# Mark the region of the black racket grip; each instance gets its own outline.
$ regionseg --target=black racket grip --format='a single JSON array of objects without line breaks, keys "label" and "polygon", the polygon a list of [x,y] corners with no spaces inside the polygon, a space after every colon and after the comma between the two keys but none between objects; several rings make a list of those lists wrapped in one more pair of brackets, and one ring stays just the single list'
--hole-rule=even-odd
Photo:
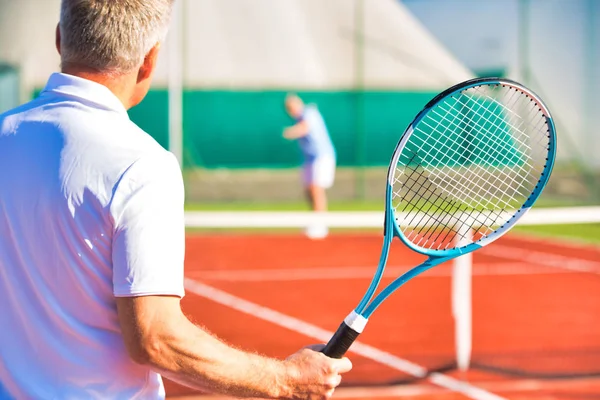
[{"label": "black racket grip", "polygon": [[324,354],[329,357],[339,359],[344,355],[358,336],[359,336],[359,332],[357,332],[351,328],[343,321],[335,333],[324,348],[320,351]]}]

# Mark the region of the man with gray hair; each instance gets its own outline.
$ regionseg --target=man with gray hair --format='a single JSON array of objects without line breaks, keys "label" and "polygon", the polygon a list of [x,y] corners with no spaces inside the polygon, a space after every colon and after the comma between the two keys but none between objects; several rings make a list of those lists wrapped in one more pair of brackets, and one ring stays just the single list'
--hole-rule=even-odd
[{"label": "man with gray hair", "polygon": [[0,218],[0,387],[0,397],[22,399],[162,399],[165,395],[161,375],[193,388],[240,397],[300,399],[328,399],[352,365],[348,359],[333,360],[313,349],[305,348],[282,361],[235,349],[188,320],[182,313],[184,244],[183,183],[178,161],[129,120],[126,110],[140,102],[147,93],[161,42],[166,34],[173,0],[63,0],[55,41],[62,60],[61,73],[54,73],[37,99],[0,115]]}]

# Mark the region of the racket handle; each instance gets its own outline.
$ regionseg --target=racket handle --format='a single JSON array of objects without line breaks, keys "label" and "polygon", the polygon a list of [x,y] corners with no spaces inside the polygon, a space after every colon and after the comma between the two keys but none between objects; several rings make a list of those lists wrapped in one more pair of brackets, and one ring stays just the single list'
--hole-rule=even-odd
[{"label": "racket handle", "polygon": [[342,357],[347,351],[360,333],[354,330],[347,325],[346,322],[342,322],[333,336],[329,341],[325,347],[320,351],[329,357],[338,359]]}]

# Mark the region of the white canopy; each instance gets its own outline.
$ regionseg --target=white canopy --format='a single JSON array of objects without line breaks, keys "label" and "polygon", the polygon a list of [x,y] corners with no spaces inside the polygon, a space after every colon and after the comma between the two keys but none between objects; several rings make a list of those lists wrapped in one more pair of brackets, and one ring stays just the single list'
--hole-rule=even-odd
[{"label": "white canopy", "polygon": [[[398,0],[177,0],[183,2],[183,56],[184,84],[189,87],[232,88],[278,88],[341,89],[355,87],[362,75],[362,83],[366,88],[399,89],[440,89],[472,76],[471,72],[453,57]],[[54,48],[54,32],[59,15],[60,0],[0,0],[0,60],[9,62],[21,68],[23,80],[27,87],[43,85],[49,74],[59,68],[59,59]],[[158,86],[166,85],[168,47],[162,53],[155,81]],[[365,5],[360,19],[356,13],[361,2]],[[357,39],[363,43],[361,58]],[[356,24],[362,19],[364,29]]]}]

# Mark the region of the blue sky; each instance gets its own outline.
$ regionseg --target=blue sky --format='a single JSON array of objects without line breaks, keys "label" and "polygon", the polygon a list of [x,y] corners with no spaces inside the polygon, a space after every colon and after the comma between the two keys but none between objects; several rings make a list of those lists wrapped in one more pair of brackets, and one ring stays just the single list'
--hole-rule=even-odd
[{"label": "blue sky", "polygon": [[[519,0],[401,0],[441,42],[469,67],[473,69],[499,68],[518,64],[519,16]],[[532,59],[545,58],[543,53],[553,54],[556,49],[570,50],[574,52],[573,56],[580,57],[585,45],[582,35],[581,26],[586,23],[586,13],[589,0],[530,0],[530,18]]]}]

